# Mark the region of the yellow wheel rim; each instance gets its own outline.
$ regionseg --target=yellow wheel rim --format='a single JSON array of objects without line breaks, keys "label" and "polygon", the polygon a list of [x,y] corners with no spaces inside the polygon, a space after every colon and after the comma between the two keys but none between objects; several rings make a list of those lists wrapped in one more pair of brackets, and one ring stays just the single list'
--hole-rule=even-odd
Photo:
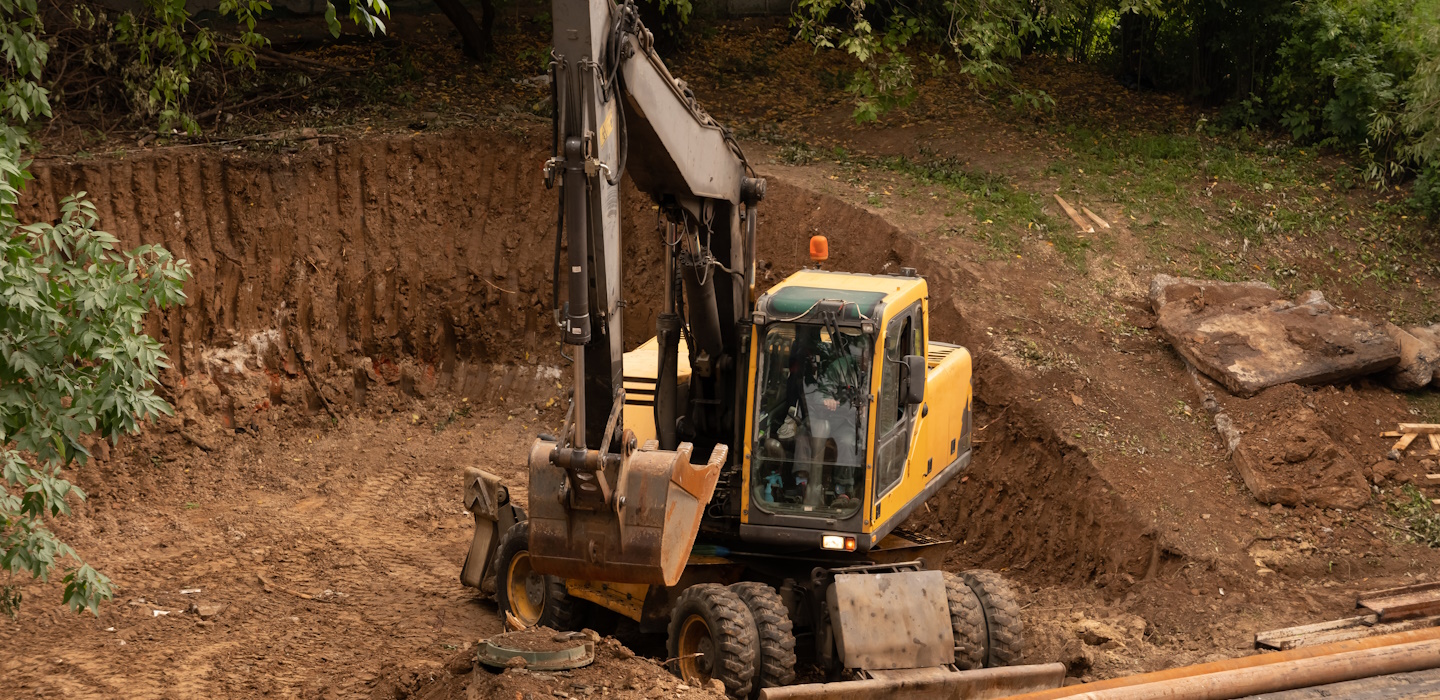
[{"label": "yellow wheel rim", "polygon": [[546,582],[544,576],[535,572],[532,567],[528,551],[521,551],[512,558],[507,575],[507,595],[510,611],[517,619],[528,627],[538,623],[546,602]]},{"label": "yellow wheel rim", "polygon": [[688,684],[694,687],[705,687],[711,678],[714,658],[714,641],[710,630],[704,619],[698,615],[691,615],[682,623],[677,647],[680,672],[681,678]]}]

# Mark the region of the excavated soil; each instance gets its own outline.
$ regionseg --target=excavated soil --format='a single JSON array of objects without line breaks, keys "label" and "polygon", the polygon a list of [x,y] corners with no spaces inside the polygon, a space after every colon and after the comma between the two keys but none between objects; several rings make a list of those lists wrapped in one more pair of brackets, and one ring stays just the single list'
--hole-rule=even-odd
[{"label": "excavated soil", "polygon": [[[492,603],[457,583],[472,521],[460,504],[460,471],[476,465],[503,475],[520,501],[526,500],[521,459],[535,433],[559,427],[565,364],[549,321],[555,204],[537,174],[549,143],[545,128],[342,140],[288,154],[160,148],[115,159],[37,162],[21,219],[52,219],[62,195],[85,189],[106,226],[128,244],[161,243],[192,261],[189,304],[149,322],[174,361],[162,388],[179,413],[72,474],[92,498],[57,528],[120,587],[97,618],[64,612],[56,583],[29,585],[19,621],[0,624],[0,696],[247,697],[515,697],[511,687],[458,662],[477,639],[499,631]],[[1224,463],[1204,418],[1176,408],[1194,400],[1180,360],[1144,330],[1125,337],[1059,320],[1047,305],[1044,260],[1012,268],[957,259],[944,247],[832,192],[817,170],[759,165],[771,184],[761,212],[760,282],[771,285],[804,264],[810,234],[829,236],[833,268],[866,273],[916,266],[931,282],[932,338],[965,344],[976,352],[976,458],[969,474],[942,490],[908,525],[956,540],[946,567],[1003,569],[1024,591],[1034,661],[1065,660],[1077,677],[1094,677],[1243,652],[1253,631],[1345,612],[1347,595],[1436,560],[1385,536],[1374,508],[1341,518],[1307,507],[1277,513],[1254,503]],[[1280,401],[1315,401],[1338,440],[1367,433],[1356,459],[1374,459],[1370,420],[1398,414],[1404,401],[1363,385],[1357,390],[1304,390],[1294,397],[1223,400],[1247,430]],[[632,187],[625,198],[627,344],[650,336],[656,311],[655,211]],[[611,684],[605,694],[673,694],[649,660],[614,657],[595,667]],[[568,678],[531,679],[516,692],[582,694]],[[209,620],[184,612],[193,602],[226,606]],[[627,689],[610,670],[624,667],[644,676]],[[1020,329],[1040,339],[1027,350],[1010,340]],[[1147,321],[1136,288],[1136,330]],[[1274,558],[1264,577],[1250,563]]]}]

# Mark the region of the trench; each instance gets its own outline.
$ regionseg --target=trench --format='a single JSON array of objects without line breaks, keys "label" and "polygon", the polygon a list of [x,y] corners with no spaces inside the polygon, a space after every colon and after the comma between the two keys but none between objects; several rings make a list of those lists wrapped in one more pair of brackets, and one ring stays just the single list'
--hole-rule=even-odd
[{"label": "trench", "polygon": [[[347,140],[280,155],[179,148],[84,160],[39,160],[21,203],[21,220],[54,220],[69,193],[84,191],[97,208],[102,226],[128,246],[158,242],[192,263],[185,306],[149,316],[146,327],[172,358],[162,388],[187,422],[210,421],[232,430],[282,408],[302,420],[318,420],[322,404],[313,387],[341,410],[367,410],[390,395],[456,394],[479,403],[554,405],[564,362],[550,317],[556,202],[539,177],[549,144],[548,130],[522,129]],[[1124,586],[1152,575],[1175,558],[1075,444],[1026,405],[1018,379],[998,361],[987,361],[984,334],[972,329],[953,292],[968,283],[965,273],[931,256],[922,243],[876,215],[787,182],[781,172],[769,176],[768,196],[760,209],[757,278],[765,288],[808,262],[808,237],[817,232],[830,237],[833,269],[872,273],[912,266],[925,275],[931,287],[931,338],[968,345],[976,355],[976,451],[972,468],[914,515],[907,526],[954,539],[946,566],[1001,568],[1032,584],[1083,583]],[[626,341],[632,347],[654,334],[660,264],[656,211],[628,182],[624,196]]]}]

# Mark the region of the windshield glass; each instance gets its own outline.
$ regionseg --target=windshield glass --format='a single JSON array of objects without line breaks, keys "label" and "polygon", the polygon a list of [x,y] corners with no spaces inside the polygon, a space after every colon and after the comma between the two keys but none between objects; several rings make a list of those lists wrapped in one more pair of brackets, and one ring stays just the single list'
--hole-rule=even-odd
[{"label": "windshield glass", "polygon": [[859,329],[807,323],[780,322],[766,326],[759,345],[760,352],[756,393],[755,442],[752,452],[751,500],[764,510],[774,513],[846,518],[859,510],[865,475],[866,419],[868,413],[870,344]]}]

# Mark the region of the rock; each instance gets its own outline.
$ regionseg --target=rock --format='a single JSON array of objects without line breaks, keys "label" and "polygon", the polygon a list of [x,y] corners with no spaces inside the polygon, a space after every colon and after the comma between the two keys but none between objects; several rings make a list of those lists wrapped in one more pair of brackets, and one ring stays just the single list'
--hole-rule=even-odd
[{"label": "rock", "polygon": [[1301,407],[1288,416],[1282,414],[1269,416],[1250,432],[1235,453],[1235,463],[1247,487],[1260,503],[1290,506],[1309,505],[1322,508],[1358,509],[1370,501],[1370,491],[1359,465],[1348,452],[1325,433],[1319,417],[1310,409]]},{"label": "rock", "polygon": [[1389,369],[1400,361],[1400,347],[1380,326],[1338,313],[1318,292],[1307,292],[1293,302],[1285,300],[1278,291],[1260,282],[1228,283],[1157,275],[1151,283],[1150,299],[1157,316],[1156,330],[1188,361],[1236,395],[1250,396],[1268,387],[1286,383],[1317,384],[1336,382]]},{"label": "rock", "polygon": [[1371,482],[1377,485],[1394,478],[1398,471],[1398,466],[1391,461],[1387,460],[1382,460],[1371,466]]},{"label": "rock", "polygon": [[726,691],[723,682],[717,679],[711,679],[708,683],[709,689],[724,696]]},{"label": "rock", "polygon": [[518,656],[514,656],[507,661],[505,665],[506,669],[523,669],[528,666],[528,662],[524,657]]},{"label": "rock", "polygon": [[196,603],[190,605],[187,611],[198,616],[202,620],[211,620],[223,612],[229,605],[225,603],[206,603],[204,604]]},{"label": "rock", "polygon": [[1425,387],[1434,380],[1436,371],[1440,366],[1440,345],[1436,345],[1440,339],[1428,329],[1419,327],[1404,329],[1387,322],[1386,333],[1398,344],[1400,351],[1399,363],[1386,372],[1385,378],[1392,388],[1404,391],[1413,391]]}]

